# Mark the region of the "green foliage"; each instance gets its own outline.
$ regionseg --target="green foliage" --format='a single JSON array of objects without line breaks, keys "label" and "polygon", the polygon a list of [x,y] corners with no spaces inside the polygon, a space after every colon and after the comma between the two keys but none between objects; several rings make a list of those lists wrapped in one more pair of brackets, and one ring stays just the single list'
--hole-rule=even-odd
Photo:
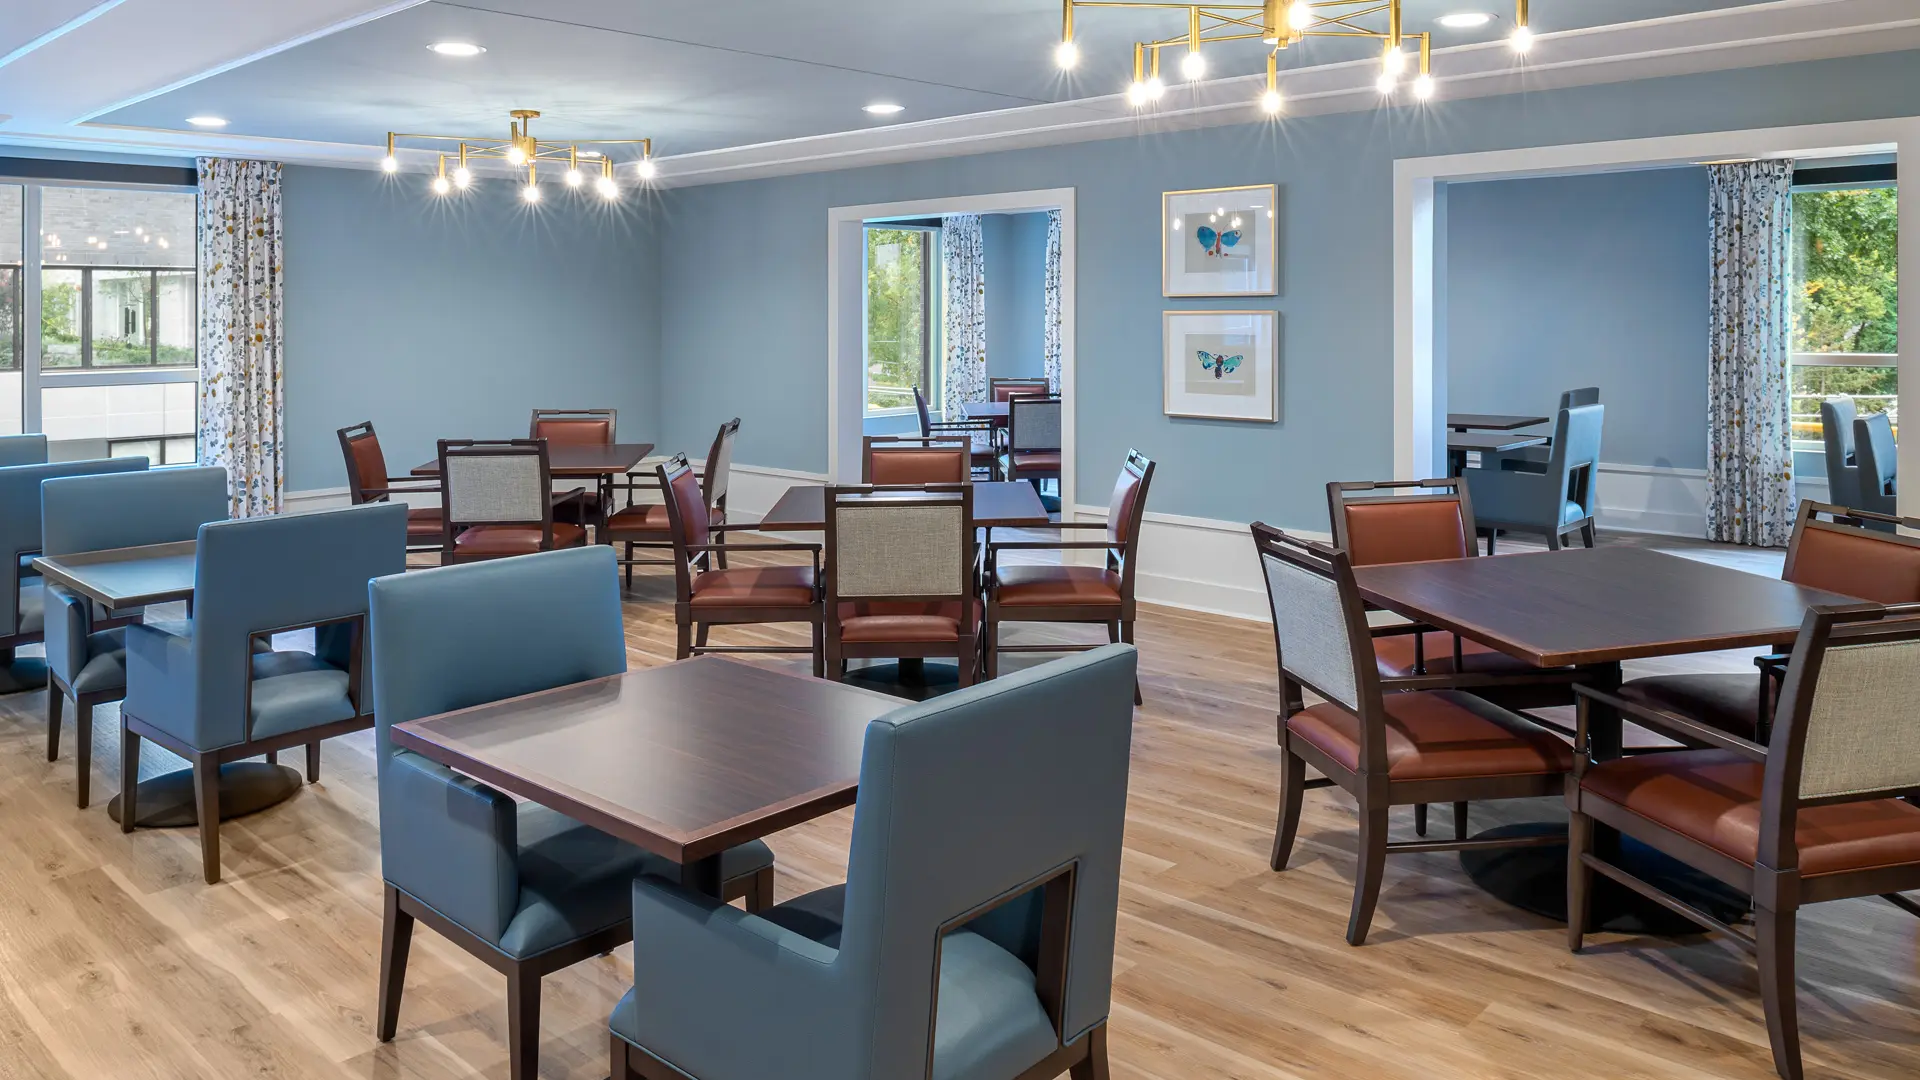
[{"label": "green foliage", "polygon": [[1897,352],[1898,291],[1897,286],[1897,194],[1892,186],[1862,190],[1797,193],[1794,197],[1794,228],[1796,236],[1796,272],[1795,351],[1806,353]]},{"label": "green foliage", "polygon": [[916,230],[867,229],[867,321],[868,409],[894,408],[912,405],[911,388],[920,385],[926,368],[926,335],[928,233]]},{"label": "green foliage", "polygon": [[42,284],[41,332],[43,341],[61,344],[78,344],[80,337],[80,320],[79,287],[71,282]]},{"label": "green foliage", "polygon": [[20,359],[15,350],[15,338],[18,322],[17,313],[20,302],[20,272],[11,268],[0,268],[0,370],[14,370],[19,367]]}]

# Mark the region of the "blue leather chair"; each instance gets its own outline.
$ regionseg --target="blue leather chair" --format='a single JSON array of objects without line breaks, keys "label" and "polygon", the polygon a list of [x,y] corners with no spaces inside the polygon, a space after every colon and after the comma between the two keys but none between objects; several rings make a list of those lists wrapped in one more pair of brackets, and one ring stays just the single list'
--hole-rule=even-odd
[{"label": "blue leather chair", "polygon": [[764,1080],[1010,1080],[1060,1076],[1104,1077],[1136,663],[1132,646],[1111,645],[904,708],[867,726],[847,882],[752,916],[649,876],[633,884],[635,985],[612,1013],[610,1047],[613,1080]]},{"label": "blue leather chair", "polygon": [[39,658],[15,658],[16,648],[43,641],[44,596],[38,575],[30,572],[29,563],[38,554],[41,542],[41,483],[46,479],[89,474],[145,470],[148,462],[143,456],[0,467],[0,694],[36,689],[46,684],[47,668]]},{"label": "blue leather chair", "polygon": [[[1497,461],[1499,468],[1544,474],[1551,462],[1552,448],[1550,439],[1546,444],[1526,448],[1501,455],[1483,454],[1483,460]],[[1557,409],[1562,410],[1600,403],[1600,389],[1596,387],[1585,387],[1562,391]]]},{"label": "blue leather chair", "polygon": [[1822,425],[1826,474],[1829,487],[1829,503],[1845,507],[1857,507],[1860,488],[1855,439],[1856,402],[1849,396],[1835,396],[1824,399],[1819,409]]},{"label": "blue leather chair", "polygon": [[[417,754],[394,747],[388,732],[397,723],[623,672],[628,668],[615,551],[598,545],[421,571],[375,580],[370,587],[381,845],[385,906],[377,1036],[385,1043],[396,1034],[412,925],[418,919],[507,977],[510,1077],[533,1080],[538,1066],[540,977],[614,949],[631,938],[630,887],[637,872],[677,872],[671,864],[538,804],[525,803]],[[722,857],[723,896],[745,898],[754,910],[772,905],[772,854],[762,842],[733,848]]]},{"label": "blue leather chair", "polygon": [[[222,468],[183,468],[50,479],[42,483],[42,555],[52,556],[194,540],[201,524],[225,519],[228,509],[227,474]],[[49,582],[44,586],[46,655],[49,671],[47,760],[58,759],[62,707],[69,697],[75,702],[77,803],[83,809],[89,805],[92,714],[97,705],[121,699],[125,692],[125,630],[118,625],[136,612],[109,613]]]},{"label": "blue leather chair", "polygon": [[44,434],[21,434],[17,435],[0,436],[0,467],[47,463],[47,440]]},{"label": "blue leather chair", "polygon": [[1543,474],[1492,467],[1464,470],[1479,530],[1489,536],[1489,554],[1498,530],[1544,533],[1550,550],[1560,549],[1566,536],[1577,532],[1588,547],[1593,546],[1597,501],[1597,474],[1605,406],[1599,404],[1562,409],[1558,414],[1549,462]]},{"label": "blue leather chair", "polygon": [[[1858,489],[1850,506],[1888,516],[1897,515],[1897,446],[1890,420],[1884,412],[1855,419],[1853,423],[1856,458],[1858,463],[1857,479]],[[1878,528],[1885,523],[1872,523]]]},{"label": "blue leather chair", "polygon": [[[191,761],[206,882],[219,880],[220,771],[223,764],[303,744],[308,747],[308,780],[316,779],[319,740],[372,726],[363,689],[367,581],[405,568],[406,506],[399,504],[372,504],[334,511],[222,521],[199,526],[192,616],[185,621],[149,622],[129,627],[126,636],[126,694],[122,709],[121,829],[130,833],[135,822],[140,739],[150,739]],[[254,651],[254,637],[315,627],[315,652]]]}]

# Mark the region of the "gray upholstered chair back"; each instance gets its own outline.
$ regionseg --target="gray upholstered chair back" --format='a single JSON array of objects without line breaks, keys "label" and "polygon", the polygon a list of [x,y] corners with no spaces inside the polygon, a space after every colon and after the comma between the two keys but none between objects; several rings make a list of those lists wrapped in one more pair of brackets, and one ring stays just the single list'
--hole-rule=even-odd
[{"label": "gray upholstered chair back", "polygon": [[1843,506],[1854,506],[1859,490],[1854,431],[1854,423],[1857,413],[1855,401],[1851,396],[1827,397],[1819,407],[1822,426],[1826,471],[1831,502]]},{"label": "gray upholstered chair back", "polygon": [[734,450],[734,445],[741,422],[739,418],[735,418],[722,425],[710,450],[703,479],[703,489],[709,509],[724,508],[729,486],[731,462]]},{"label": "gray upholstered chair back", "polygon": [[1807,798],[1920,788],[1920,741],[1913,737],[1914,704],[1920,701],[1920,637],[1891,642],[1828,646],[1824,656],[1807,721],[1800,785],[1800,797]]},{"label": "gray upholstered chair back", "polygon": [[1015,452],[1053,451],[1061,449],[1061,400],[1056,397],[1023,397],[1017,396],[1008,401],[1009,421],[1009,446]]},{"label": "gray upholstered chair back", "polygon": [[0,436],[0,467],[47,463],[47,440],[44,434],[21,434]]},{"label": "gray upholstered chair back", "polygon": [[1558,409],[1565,410],[1590,405],[1600,404],[1600,389],[1596,387],[1585,387],[1563,391],[1560,399]]},{"label": "gray upholstered chair back", "polygon": [[1856,460],[1859,466],[1858,477],[1859,492],[1863,499],[1863,508],[1877,510],[1881,508],[1864,502],[1878,496],[1890,497],[1897,494],[1897,448],[1890,420],[1884,412],[1857,418],[1854,422]]},{"label": "gray upholstered chair back", "polygon": [[965,531],[965,507],[958,495],[917,497],[910,501],[878,495],[862,495],[829,490],[834,518],[833,567],[836,595],[846,600],[870,597],[943,597],[959,593],[968,577],[968,555]]},{"label": "gray upholstered chair back", "polygon": [[1556,485],[1563,502],[1579,504],[1589,517],[1597,514],[1596,488],[1602,441],[1604,405],[1594,404],[1561,410],[1558,416],[1548,470],[1548,476],[1558,478]]},{"label": "gray upholstered chair back", "polygon": [[503,449],[493,454],[481,448],[467,448],[447,453],[443,481],[447,518],[462,525],[540,523],[547,512],[549,486],[543,481],[543,456],[520,448]]},{"label": "gray upholstered chair back", "polygon": [[1284,675],[1357,712],[1363,691],[1355,657],[1349,597],[1345,596],[1335,568],[1329,561],[1287,557],[1271,543],[1261,542],[1258,550],[1267,584],[1277,646]]},{"label": "gray upholstered chair back", "polygon": [[[847,878],[844,930],[837,960],[859,1000],[851,1011],[867,1029],[858,1041],[868,1068],[846,1074],[874,1080],[927,1076],[932,1044],[933,991],[942,936],[995,905],[1029,892],[1066,870],[1073,873],[1065,981],[1058,1020],[1063,1041],[1071,1042],[1107,1018],[1110,1006],[1121,849],[1126,807],[1136,654],[1122,644],[1040,666],[894,712],[867,726]],[[976,923],[971,928],[1020,956],[1032,942],[1017,924],[997,929]],[[965,1002],[941,1002],[940,1009],[967,1008]]]}]

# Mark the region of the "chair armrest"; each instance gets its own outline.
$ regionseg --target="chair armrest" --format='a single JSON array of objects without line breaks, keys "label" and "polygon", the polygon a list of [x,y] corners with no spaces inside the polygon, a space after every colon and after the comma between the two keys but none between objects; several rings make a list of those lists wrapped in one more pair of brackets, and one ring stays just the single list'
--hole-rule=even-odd
[{"label": "chair armrest", "polygon": [[420,486],[393,487],[397,484],[417,485],[421,483],[422,478],[416,477],[390,477],[385,480],[387,486],[386,490],[390,493],[438,493],[443,489],[438,482]]},{"label": "chair armrest", "polygon": [[416,753],[400,750],[381,763],[379,811],[382,877],[481,937],[496,943],[518,909],[517,808],[512,797]]},{"label": "chair armrest", "polygon": [[1406,636],[1431,632],[1437,632],[1435,628],[1425,624],[1416,622],[1375,625],[1369,627],[1369,634],[1371,638]]},{"label": "chair armrest", "polygon": [[[69,686],[87,661],[87,636],[93,631],[92,608],[90,602],[74,595],[58,585],[48,582],[44,588],[44,626],[43,637],[47,667]],[[57,689],[49,688],[49,693],[59,693]]]},{"label": "chair armrest", "polygon": [[1109,549],[1124,546],[1106,541],[1021,541],[1017,542],[993,542],[987,545],[988,549],[995,552],[1007,550],[1072,550],[1081,549],[1090,550]]},{"label": "chair armrest", "polygon": [[755,551],[804,551],[817,555],[823,552],[823,545],[792,542],[773,542],[765,543],[691,545],[684,549],[691,553],[697,553],[715,551],[725,553],[735,553]]},{"label": "chair armrest", "polygon": [[1753,657],[1753,662],[1763,675],[1769,676],[1777,680],[1783,680],[1791,660],[1790,655],[1780,654],[1773,654]]},{"label": "chair armrest", "polygon": [[155,620],[126,627],[126,695],[122,710],[191,744],[195,744],[197,704],[194,627],[191,622]]},{"label": "chair armrest", "polygon": [[1588,742],[1588,715],[1590,702],[1597,702],[1614,709],[1642,725],[1685,741],[1691,739],[1710,746],[1739,754],[1753,761],[1765,762],[1768,748],[1677,714],[1649,708],[1586,685],[1575,684],[1578,721],[1575,748],[1576,774],[1583,772]]},{"label": "chair armrest", "polygon": [[[808,1065],[820,1076],[850,1076],[858,1074],[857,1056],[864,1048],[851,994],[836,976],[838,952],[767,921],[655,877],[641,877],[632,884],[634,949],[645,960],[635,967],[633,998],[637,1042],[651,1053],[696,1076],[775,1076],[791,1074],[797,1046],[805,1048]],[[753,1028],[742,1028],[742,1018],[752,1018]]]}]

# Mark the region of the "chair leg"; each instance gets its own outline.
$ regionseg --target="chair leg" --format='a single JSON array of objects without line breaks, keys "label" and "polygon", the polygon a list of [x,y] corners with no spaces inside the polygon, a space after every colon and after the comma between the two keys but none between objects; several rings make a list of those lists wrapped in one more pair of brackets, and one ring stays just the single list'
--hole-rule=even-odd
[{"label": "chair leg", "polygon": [[203,855],[203,877],[208,884],[218,883],[220,876],[220,839],[219,763],[216,756],[209,754],[195,755],[192,764],[196,812]]},{"label": "chair leg", "polygon": [[1370,809],[1363,807],[1360,817],[1359,858],[1356,870],[1355,890],[1347,937],[1350,945],[1359,946],[1365,942],[1381,888],[1388,836],[1388,812],[1386,807]]},{"label": "chair leg", "polygon": [[1469,803],[1462,801],[1453,803],[1454,825],[1455,840],[1464,840],[1468,839],[1469,817]]},{"label": "chair leg", "polygon": [[94,707],[91,703],[77,703],[75,709],[75,748],[77,776],[77,807],[85,810],[90,804],[90,786],[92,723]]},{"label": "chair leg", "polygon": [[[1132,620],[1125,620],[1120,623],[1120,636],[1123,643],[1134,644],[1134,624]],[[1134,695],[1134,702],[1137,707],[1144,704],[1139,681],[1136,676]]]},{"label": "chair leg", "polygon": [[633,572],[634,546],[632,542],[627,542],[624,547],[626,564],[624,568],[625,580],[625,588],[630,592],[633,586]]},{"label": "chair leg", "polygon": [[517,966],[509,975],[508,1026],[510,1080],[535,1080],[538,1073],[540,1002],[540,976],[526,971],[523,967]]},{"label": "chair leg", "polygon": [[1428,830],[1428,804],[1415,804],[1414,811],[1415,832],[1417,836],[1426,837]]},{"label": "chair leg", "polygon": [[1783,1080],[1802,1080],[1803,1070],[1799,1041],[1795,984],[1796,911],[1780,912],[1756,905],[1755,924],[1762,998],[1776,1070]]},{"label": "chair leg", "polygon": [[133,832],[135,824],[141,737],[128,729],[123,710],[120,732],[121,740],[121,752],[120,829],[124,834]]},{"label": "chair leg", "polygon": [[317,783],[320,775],[320,742],[316,741],[306,744],[306,779],[309,784]]},{"label": "chair leg", "polygon": [[1088,1032],[1088,1056],[1070,1068],[1070,1080],[1109,1080],[1110,1076],[1107,1049],[1107,1025],[1103,1023]]},{"label": "chair leg", "polygon": [[392,884],[386,884],[385,891],[376,1038],[382,1042],[390,1042],[395,1037],[403,991],[414,917],[400,908],[398,892]]},{"label": "chair leg", "polygon": [[628,1065],[627,1045],[620,1035],[609,1033],[609,1080],[631,1080],[635,1075]]},{"label": "chair leg", "polygon": [[691,655],[692,647],[692,625],[687,622],[678,622],[676,628],[676,659],[686,659]]},{"label": "chair leg", "polygon": [[757,913],[770,909],[775,905],[774,892],[775,878],[774,869],[770,866],[756,872],[752,880],[751,886],[745,898],[745,908],[750,913]]},{"label": "chair leg", "polygon": [[48,697],[47,724],[47,761],[52,762],[58,760],[63,707],[65,696],[56,684],[50,681],[47,687]]},{"label": "chair leg", "polygon": [[825,678],[824,641],[824,625],[817,621],[812,624],[811,630],[812,642],[812,670],[814,678]]},{"label": "chair leg", "polygon": [[1597,536],[1596,524],[1590,521],[1581,527],[1581,534],[1584,546],[1590,549],[1594,547],[1596,542]]},{"label": "chair leg", "polygon": [[263,759],[267,765],[278,765],[278,751],[270,750],[263,753]]},{"label": "chair leg", "polygon": [[697,625],[695,647],[704,649],[708,646],[711,624],[707,623],[701,623]]},{"label": "chair leg", "polygon": [[1546,536],[1548,551],[1559,551],[1563,547],[1561,535],[1557,531],[1549,530]]},{"label": "chair leg", "polygon": [[1577,811],[1570,814],[1568,836],[1567,891],[1567,940],[1570,951],[1577,953],[1583,948],[1585,932],[1590,918],[1593,872],[1581,858],[1593,851],[1593,823],[1590,817]]},{"label": "chair leg", "polygon": [[998,666],[999,656],[997,647],[999,628],[999,623],[987,620],[984,625],[982,637],[982,648],[981,663],[985,678],[990,681],[999,676]]},{"label": "chair leg", "polygon": [[1295,839],[1302,810],[1305,780],[1305,761],[1282,747],[1283,767],[1280,785],[1278,814],[1274,844],[1270,859],[1270,868],[1277,872],[1286,869]]},{"label": "chair leg", "polygon": [[715,546],[714,556],[716,568],[725,571],[728,567],[727,554],[725,548],[725,533],[717,533],[712,536],[712,541]]},{"label": "chair leg", "polygon": [[965,687],[973,685],[978,679],[978,666],[977,645],[973,635],[963,634],[957,645],[957,657],[958,686]]}]

